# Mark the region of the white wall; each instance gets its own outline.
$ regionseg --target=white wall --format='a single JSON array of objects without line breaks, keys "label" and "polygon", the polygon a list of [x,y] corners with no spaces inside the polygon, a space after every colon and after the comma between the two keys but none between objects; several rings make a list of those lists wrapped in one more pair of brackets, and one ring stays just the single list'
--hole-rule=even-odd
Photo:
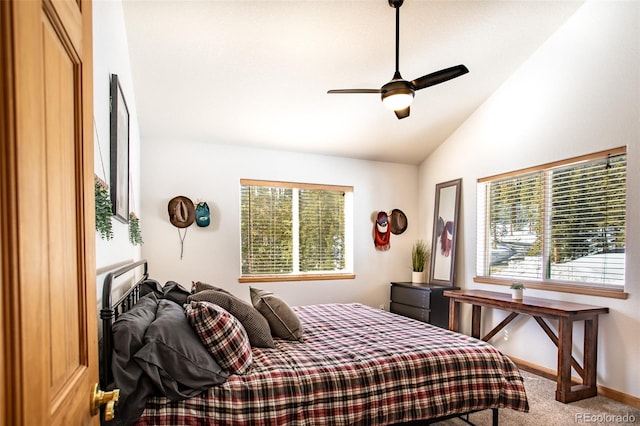
[{"label": "white wall", "polygon": [[[110,166],[109,150],[110,144],[110,120],[109,103],[111,74],[117,74],[121,85],[130,115],[130,166],[131,180],[130,209],[140,215],[140,139],[126,33],[121,1],[97,1],[93,6],[94,96],[94,118],[95,122],[94,137],[94,154],[95,173],[110,185]],[[110,240],[104,240],[96,232],[96,267],[99,272],[117,265],[140,257],[140,247],[131,245],[128,236],[128,225],[111,218],[115,237]]]},{"label": "white wall", "polygon": [[[508,292],[506,287],[473,283],[475,272],[476,184],[478,178],[626,145],[628,154],[627,201],[626,290],[630,297],[625,300],[533,290],[525,290],[531,296],[610,307],[610,313],[600,317],[598,358],[598,380],[599,384],[640,398],[640,382],[637,371],[640,360],[640,233],[640,74],[640,2],[598,2],[587,3],[555,34],[483,105],[435,152],[419,168],[419,217],[423,218],[424,235],[431,235],[435,183],[463,177],[461,231],[458,236],[457,283],[463,287]],[[533,320],[520,317],[508,327],[509,339],[504,341],[504,332],[490,341],[505,353],[551,369],[556,369],[556,348]],[[485,316],[485,333],[505,317],[506,313],[497,310]],[[574,328],[574,351],[581,354],[582,326]],[[470,332],[470,309],[466,305],[461,324]]]},{"label": "white wall", "polygon": [[[293,305],[333,302],[360,302],[376,307],[383,303],[388,308],[390,280],[411,281],[410,252],[417,232],[416,227],[418,167],[324,156],[226,146],[219,144],[178,141],[144,140],[142,148],[142,231],[145,242],[141,253],[149,262],[153,277],[163,283],[173,279],[189,289],[192,281],[203,281],[222,287],[244,299],[249,301],[249,284],[240,284],[240,178],[343,185],[354,186],[355,255],[354,264],[355,280],[316,281],[251,284],[256,287],[270,289]],[[195,204],[197,198],[208,202],[212,215],[211,226],[204,228],[189,226],[184,242],[184,257],[180,261],[180,241],[178,231],[169,221],[167,207],[169,200],[178,195],[188,196]],[[391,235],[391,249],[385,252],[375,251],[372,234],[374,216],[379,211],[389,211],[399,207],[408,217],[408,229],[401,235]]]}]

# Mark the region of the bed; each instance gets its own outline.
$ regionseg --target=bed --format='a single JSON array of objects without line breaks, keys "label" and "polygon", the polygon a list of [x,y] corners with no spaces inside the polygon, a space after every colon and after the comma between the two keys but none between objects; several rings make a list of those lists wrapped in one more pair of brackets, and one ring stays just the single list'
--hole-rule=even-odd
[{"label": "bed", "polygon": [[[275,347],[251,347],[252,365],[244,374],[230,374],[219,383],[193,393],[193,396],[177,398],[169,392],[167,397],[156,393],[145,400],[144,410],[132,424],[139,425],[387,425],[418,422],[422,424],[483,410],[493,409],[493,424],[498,424],[498,407],[527,412],[529,408],[522,378],[514,363],[488,343],[434,326],[356,303],[299,306],[293,308],[304,330],[302,340],[290,340],[274,337]],[[113,386],[113,326],[121,315],[140,301],[140,284],[148,279],[147,262],[139,261],[108,274],[103,287],[101,384],[106,387]],[[143,268],[143,277],[115,303],[111,303],[111,284],[115,278],[137,267]]]}]

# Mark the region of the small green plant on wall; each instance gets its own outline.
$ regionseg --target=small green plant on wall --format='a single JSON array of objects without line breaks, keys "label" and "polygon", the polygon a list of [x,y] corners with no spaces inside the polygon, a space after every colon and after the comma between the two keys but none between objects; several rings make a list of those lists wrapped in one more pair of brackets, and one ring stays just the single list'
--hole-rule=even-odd
[{"label": "small green plant on wall", "polygon": [[109,193],[107,185],[101,179],[96,176],[95,179],[95,211],[96,229],[102,239],[109,240],[113,238],[114,234],[113,232],[111,219],[112,213],[112,207]]},{"label": "small green plant on wall", "polygon": [[132,244],[135,245],[143,244],[139,222],[139,219],[134,212],[130,212],[129,219],[129,239]]}]

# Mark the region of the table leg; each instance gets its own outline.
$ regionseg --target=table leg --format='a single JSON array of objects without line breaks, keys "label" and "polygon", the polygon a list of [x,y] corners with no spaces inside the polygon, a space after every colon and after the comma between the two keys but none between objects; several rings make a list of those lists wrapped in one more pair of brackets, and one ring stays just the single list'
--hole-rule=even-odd
[{"label": "table leg", "polygon": [[456,301],[452,298],[450,298],[449,306],[450,311],[449,320],[449,329],[453,331],[459,332],[459,325],[460,307],[460,303]]},{"label": "table leg", "polygon": [[472,307],[472,330],[471,335],[475,338],[480,339],[481,317],[481,306],[473,304]]},{"label": "table leg", "polygon": [[562,317],[559,319],[558,344],[557,379],[556,400],[565,403],[569,402],[569,396],[571,392],[571,368],[572,346],[572,333],[573,323],[567,318]]},{"label": "table leg", "polygon": [[596,380],[597,360],[598,327],[598,317],[594,316],[593,318],[585,320],[584,327],[584,341],[583,354],[584,352],[583,369],[584,373],[583,380],[584,387],[596,389],[594,395],[597,394]]}]

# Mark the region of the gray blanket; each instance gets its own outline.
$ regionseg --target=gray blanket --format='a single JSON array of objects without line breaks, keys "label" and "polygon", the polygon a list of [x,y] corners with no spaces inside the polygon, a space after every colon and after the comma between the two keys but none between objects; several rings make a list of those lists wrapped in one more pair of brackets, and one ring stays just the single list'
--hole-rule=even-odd
[{"label": "gray blanket", "polygon": [[112,366],[115,387],[120,389],[120,400],[116,408],[116,417],[119,423],[126,425],[133,423],[143,411],[147,398],[154,396],[163,396],[176,401],[183,400],[199,394],[208,388],[226,382],[228,375],[211,356],[189,324],[181,306],[171,300],[159,299],[152,293],[144,297],[131,309],[120,316],[113,326],[114,342],[114,350]]}]

